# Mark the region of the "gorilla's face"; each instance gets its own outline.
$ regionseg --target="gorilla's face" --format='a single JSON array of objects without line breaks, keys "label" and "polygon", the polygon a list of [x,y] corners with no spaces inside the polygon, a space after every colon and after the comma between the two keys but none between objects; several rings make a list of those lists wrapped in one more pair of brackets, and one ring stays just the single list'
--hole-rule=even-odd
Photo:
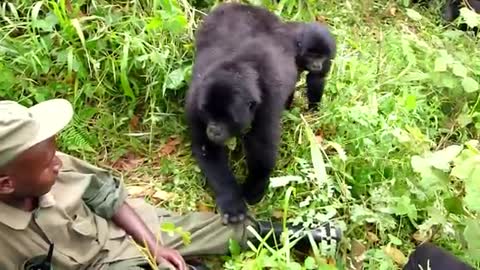
[{"label": "gorilla's face", "polygon": [[328,58],[321,55],[321,54],[306,52],[302,57],[303,66],[306,70],[314,72],[318,72],[322,71],[325,61],[326,61],[330,60]]},{"label": "gorilla's face", "polygon": [[327,61],[331,61],[336,52],[336,46],[334,38],[326,27],[318,23],[309,23],[307,24],[303,24],[297,36],[297,56],[300,66],[304,69],[314,72],[320,72],[328,64]]},{"label": "gorilla's face", "polygon": [[226,83],[217,83],[208,87],[205,91],[201,91],[206,94],[201,98],[200,108],[201,117],[206,124],[206,133],[209,139],[216,144],[223,145],[229,139],[240,134],[249,128],[254,118],[255,112],[259,100],[254,99],[250,94],[251,89],[244,89],[245,85],[235,85],[230,82]]}]

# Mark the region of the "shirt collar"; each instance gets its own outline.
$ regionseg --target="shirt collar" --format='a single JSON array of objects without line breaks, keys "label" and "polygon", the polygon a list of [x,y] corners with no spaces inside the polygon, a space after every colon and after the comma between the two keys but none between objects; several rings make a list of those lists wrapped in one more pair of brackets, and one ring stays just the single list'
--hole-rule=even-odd
[{"label": "shirt collar", "polygon": [[[0,202],[0,222],[15,230],[25,230],[28,226],[31,220],[33,212],[28,212],[21,209],[16,208],[2,202]],[[51,192],[39,197],[39,208],[46,208],[55,205],[55,201]]]},{"label": "shirt collar", "polygon": [[16,208],[2,202],[0,202],[0,222],[15,230],[25,230],[30,222],[32,216],[32,212],[28,212],[21,209]]}]

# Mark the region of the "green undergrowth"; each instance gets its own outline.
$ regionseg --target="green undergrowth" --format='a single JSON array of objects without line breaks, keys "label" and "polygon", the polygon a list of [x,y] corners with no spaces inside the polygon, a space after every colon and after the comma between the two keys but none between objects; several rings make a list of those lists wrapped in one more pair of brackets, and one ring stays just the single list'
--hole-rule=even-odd
[{"label": "green undergrowth", "polygon": [[[252,0],[251,3],[264,5],[286,19],[327,21],[336,37],[338,53],[333,65],[320,111],[314,114],[306,112],[304,98],[305,79],[300,79],[293,109],[284,113],[281,148],[269,191],[263,201],[250,209],[259,217],[274,217],[307,226],[332,219],[342,226],[344,236],[334,260],[326,260],[327,254],[317,249],[307,256],[300,256],[287,248],[273,249],[264,243],[247,252],[241,252],[231,242],[231,255],[220,258],[219,264],[229,269],[329,269],[334,264],[340,269],[347,269],[352,250],[362,259],[365,269],[397,269],[419,241],[430,240],[472,264],[480,267],[480,156],[478,143],[480,124],[480,59],[478,39],[470,32],[456,31],[454,25],[443,25],[438,15],[439,5],[415,6],[406,1],[338,1]],[[215,206],[204,179],[191,155],[183,113],[183,101],[191,74],[193,33],[202,17],[217,2],[180,0],[86,1],[26,1],[0,2],[0,97],[17,100],[26,106],[54,97],[65,97],[74,104],[76,117],[59,137],[61,150],[99,164],[121,170],[128,184],[152,202],[175,211],[211,210]],[[240,178],[245,174],[243,156],[234,151],[232,167]],[[473,26],[479,24],[479,16],[463,10],[461,19]],[[241,150],[238,144],[231,148]]]}]

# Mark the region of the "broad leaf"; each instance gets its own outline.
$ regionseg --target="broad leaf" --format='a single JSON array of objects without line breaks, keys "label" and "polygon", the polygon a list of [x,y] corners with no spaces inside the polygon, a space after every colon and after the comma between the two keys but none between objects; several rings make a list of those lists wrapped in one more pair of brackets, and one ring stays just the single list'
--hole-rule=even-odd
[{"label": "broad leaf", "polygon": [[308,256],[305,260],[304,264],[306,269],[316,269],[316,265],[315,261],[312,257]]},{"label": "broad leaf", "polygon": [[411,203],[411,198],[406,195],[404,195],[398,199],[394,209],[398,216],[399,215],[406,215],[414,221],[417,217],[417,210],[414,204]]},{"label": "broad leaf", "polygon": [[241,248],[239,244],[236,240],[230,239],[229,240],[229,250],[232,256],[238,256],[240,254],[241,250]]},{"label": "broad leaf", "polygon": [[456,76],[464,78],[467,77],[467,69],[462,64],[458,63],[454,63],[452,67],[452,71]]},{"label": "broad leaf", "polygon": [[480,220],[476,219],[468,219],[466,222],[466,226],[464,231],[463,233],[464,237],[467,242],[468,246],[468,249],[472,255],[476,256],[476,259],[480,259],[479,254],[480,256]]},{"label": "broad leaf", "polygon": [[455,167],[451,170],[451,175],[463,180],[467,180],[472,174],[473,170],[477,165],[478,167],[478,158],[480,155],[477,154],[473,151],[469,149],[466,149],[459,154],[457,158],[455,158],[454,163]]},{"label": "broad leaf", "polygon": [[450,171],[450,162],[452,162],[458,154],[462,151],[463,147],[459,145],[451,145],[441,150],[434,152],[430,158],[428,158],[429,160],[429,164],[435,168],[446,172]]},{"label": "broad leaf", "polygon": [[434,67],[434,71],[439,72],[445,72],[447,69],[447,59],[444,57],[439,57],[435,60]]},{"label": "broad leaf", "polygon": [[169,89],[177,89],[181,86],[183,85],[184,80],[185,76],[185,72],[183,68],[178,68],[174,70],[167,75],[166,84],[166,88]]},{"label": "broad leaf", "polygon": [[465,180],[465,190],[466,194],[464,200],[466,206],[470,209],[476,211],[480,214],[480,158],[477,157],[476,162],[471,162],[473,167],[471,172],[470,177]]},{"label": "broad leaf", "polygon": [[461,127],[465,127],[473,122],[473,119],[471,115],[467,113],[462,113],[457,117],[456,121],[459,125]]},{"label": "broad leaf", "polygon": [[480,26],[480,16],[474,11],[468,8],[464,7],[463,6],[460,10],[460,14],[465,20],[465,22],[468,26],[474,28],[472,27]]},{"label": "broad leaf", "polygon": [[412,19],[412,20],[417,21],[421,20],[422,18],[421,14],[416,11],[412,9],[407,8],[406,11],[406,15]]},{"label": "broad leaf", "polygon": [[410,94],[410,95],[407,96],[405,100],[405,108],[408,110],[414,110],[416,107],[416,100],[417,100],[415,95]]},{"label": "broad leaf", "polygon": [[478,91],[479,87],[479,86],[478,82],[473,79],[474,78],[468,77],[464,77],[466,78],[462,79],[462,86],[465,91],[465,92],[470,93]]}]

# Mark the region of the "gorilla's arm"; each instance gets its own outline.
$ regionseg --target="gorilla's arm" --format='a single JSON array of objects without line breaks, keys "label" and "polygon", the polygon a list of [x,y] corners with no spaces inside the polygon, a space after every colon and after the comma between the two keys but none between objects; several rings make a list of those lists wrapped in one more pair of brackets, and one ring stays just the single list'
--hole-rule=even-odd
[{"label": "gorilla's arm", "polygon": [[208,184],[212,188],[216,202],[220,209],[225,211],[220,214],[222,214],[224,223],[231,222],[237,222],[245,217],[247,209],[240,192],[240,188],[236,182],[235,178],[228,165],[228,157],[225,148],[211,142],[207,137],[205,133],[205,126],[199,119],[191,119],[192,144],[192,153],[206,177]]},{"label": "gorilla's arm", "polygon": [[253,126],[249,134],[245,137],[244,142],[248,169],[249,173],[243,186],[243,194],[249,204],[254,204],[259,202],[263,197],[268,187],[269,179],[270,174],[274,167],[276,162],[277,150],[280,137],[280,118],[271,106],[264,106],[258,113]]},{"label": "gorilla's arm", "polygon": [[328,75],[331,68],[331,60],[326,60],[323,65],[322,70],[318,72],[312,71],[308,71],[306,78],[307,89],[308,105],[309,110],[315,110],[320,103],[322,99],[325,87],[326,82],[326,78]]}]

